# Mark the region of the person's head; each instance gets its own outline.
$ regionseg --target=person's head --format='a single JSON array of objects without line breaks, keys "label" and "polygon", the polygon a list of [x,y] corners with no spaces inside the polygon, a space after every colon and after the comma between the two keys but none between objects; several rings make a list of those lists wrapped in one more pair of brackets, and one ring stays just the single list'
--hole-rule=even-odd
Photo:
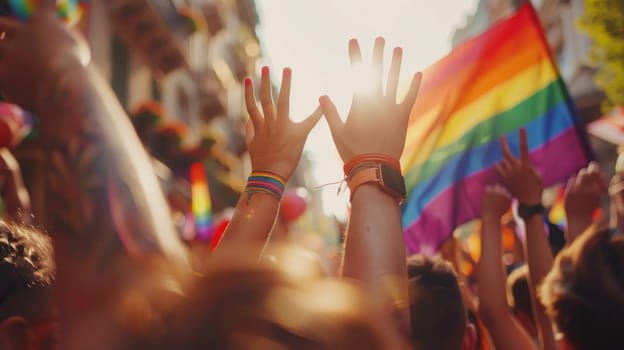
[{"label": "person's head", "polygon": [[0,221],[0,344],[9,349],[16,344],[27,342],[31,344],[51,341],[52,333],[54,329],[52,291],[55,275],[55,268],[52,244],[49,237],[33,228],[11,224]]},{"label": "person's head", "polygon": [[[341,281],[318,277],[318,268],[301,266],[303,274],[295,272],[296,266],[290,266],[285,270],[274,262],[245,258],[244,250],[222,261],[212,261],[206,272],[199,276],[185,292],[184,297],[166,316],[166,331],[159,331],[160,327],[147,327],[156,331],[142,334],[136,342],[127,345],[127,349],[168,349],[172,348],[193,349],[383,349],[383,339],[366,295],[356,287]],[[306,265],[303,261],[295,262],[290,265]],[[282,261],[279,257],[273,261]]]},{"label": "person's head", "polygon": [[409,295],[410,299],[410,314],[412,326],[412,344],[415,350],[460,350],[473,349],[476,341],[476,331],[473,325],[467,322],[467,316],[456,274],[451,264],[441,259],[432,259],[420,254],[408,258]]},{"label": "person's head", "polygon": [[527,332],[533,336],[536,336],[536,330],[533,318],[533,311],[528,280],[528,265],[524,265],[512,271],[507,278],[507,299],[510,307],[515,316],[523,326]]},{"label": "person's head", "polygon": [[596,232],[595,228],[591,228],[558,255],[552,269],[545,279],[541,289],[541,300],[550,316],[563,336],[563,344],[569,349],[583,350],[596,349],[621,349],[624,341],[624,236],[612,236],[607,232]]}]

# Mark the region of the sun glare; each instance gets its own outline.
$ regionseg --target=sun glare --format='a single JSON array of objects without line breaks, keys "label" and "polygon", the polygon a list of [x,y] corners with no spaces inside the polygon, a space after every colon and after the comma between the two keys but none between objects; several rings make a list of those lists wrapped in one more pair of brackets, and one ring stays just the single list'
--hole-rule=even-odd
[{"label": "sun glare", "polygon": [[378,72],[372,66],[368,64],[361,63],[353,66],[350,73],[351,91],[359,95],[366,95],[371,94],[375,86],[376,79]]},{"label": "sun glare", "polygon": [[[373,42],[376,37],[383,36],[386,40],[386,51],[384,56],[385,74],[388,69],[392,48],[398,45],[404,49],[398,100],[401,101],[412,74],[425,68],[448,52],[451,45],[451,36],[454,30],[477,5],[478,0],[388,0],[383,2],[376,0],[342,0],[290,1],[256,0],[261,17],[259,28],[263,53],[274,72],[280,72],[282,67],[291,67],[293,71],[291,103],[291,115],[296,121],[314,111],[319,96],[327,94],[331,97],[342,117],[346,118],[354,91],[365,94],[371,91],[375,73],[370,66]],[[320,185],[339,181],[343,176],[340,161],[334,146],[326,123],[322,121],[310,134],[306,148],[311,159],[310,176]],[[346,218],[348,197],[344,192],[337,196],[337,185],[321,188],[324,212]],[[350,67],[347,46],[348,41],[353,38],[359,39],[364,64],[354,69]]]}]

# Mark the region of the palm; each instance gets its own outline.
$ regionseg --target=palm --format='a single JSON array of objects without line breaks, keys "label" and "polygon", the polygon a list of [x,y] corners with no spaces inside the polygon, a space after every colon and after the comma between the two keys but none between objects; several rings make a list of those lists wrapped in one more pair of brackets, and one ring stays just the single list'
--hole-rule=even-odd
[{"label": "palm", "polygon": [[289,117],[289,104],[291,73],[289,68],[284,70],[283,77],[277,104],[276,106],[271,95],[271,85],[268,70],[265,66],[262,73],[261,88],[261,98],[262,114],[257,108],[251,80],[245,80],[245,96],[247,108],[250,116],[250,122],[247,128],[247,143],[253,170],[258,171],[268,171],[280,175],[283,179],[288,179],[295,169],[300,159],[307,136],[321,116],[320,108],[303,121],[299,123],[292,122]]},{"label": "palm", "polygon": [[[351,108],[346,121],[342,122],[331,100],[326,95],[320,99],[321,106],[329,124],[337,149],[341,157],[345,162],[359,154],[372,153],[382,153],[398,159],[403,150],[409,114],[417,95],[420,82],[419,73],[413,80],[409,92],[402,103],[396,103],[396,96],[402,53],[400,48],[395,48],[386,87],[385,94],[382,87],[383,55],[384,40],[379,37],[375,43],[373,58],[373,68],[376,73],[372,91],[365,93],[355,93],[353,99]],[[356,40],[351,40],[349,48],[352,65],[361,64],[360,50]]]}]

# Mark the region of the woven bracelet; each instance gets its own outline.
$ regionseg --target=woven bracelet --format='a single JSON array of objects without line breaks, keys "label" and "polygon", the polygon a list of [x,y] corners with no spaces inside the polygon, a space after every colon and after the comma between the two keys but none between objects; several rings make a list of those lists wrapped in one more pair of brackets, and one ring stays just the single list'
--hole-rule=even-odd
[{"label": "woven bracelet", "polygon": [[265,193],[274,196],[279,202],[281,199],[285,189],[286,181],[280,176],[274,173],[258,171],[253,171],[248,178],[245,190],[249,199],[253,194],[260,193]]}]

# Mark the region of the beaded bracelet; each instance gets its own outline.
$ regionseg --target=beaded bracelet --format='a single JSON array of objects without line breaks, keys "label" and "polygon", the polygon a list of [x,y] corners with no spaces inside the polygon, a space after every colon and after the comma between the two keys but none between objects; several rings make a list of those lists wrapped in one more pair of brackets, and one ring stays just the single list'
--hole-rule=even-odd
[{"label": "beaded bracelet", "polygon": [[271,172],[255,171],[249,175],[245,189],[249,199],[253,194],[260,193],[265,193],[274,196],[280,202],[285,189],[286,181],[280,176]]}]

